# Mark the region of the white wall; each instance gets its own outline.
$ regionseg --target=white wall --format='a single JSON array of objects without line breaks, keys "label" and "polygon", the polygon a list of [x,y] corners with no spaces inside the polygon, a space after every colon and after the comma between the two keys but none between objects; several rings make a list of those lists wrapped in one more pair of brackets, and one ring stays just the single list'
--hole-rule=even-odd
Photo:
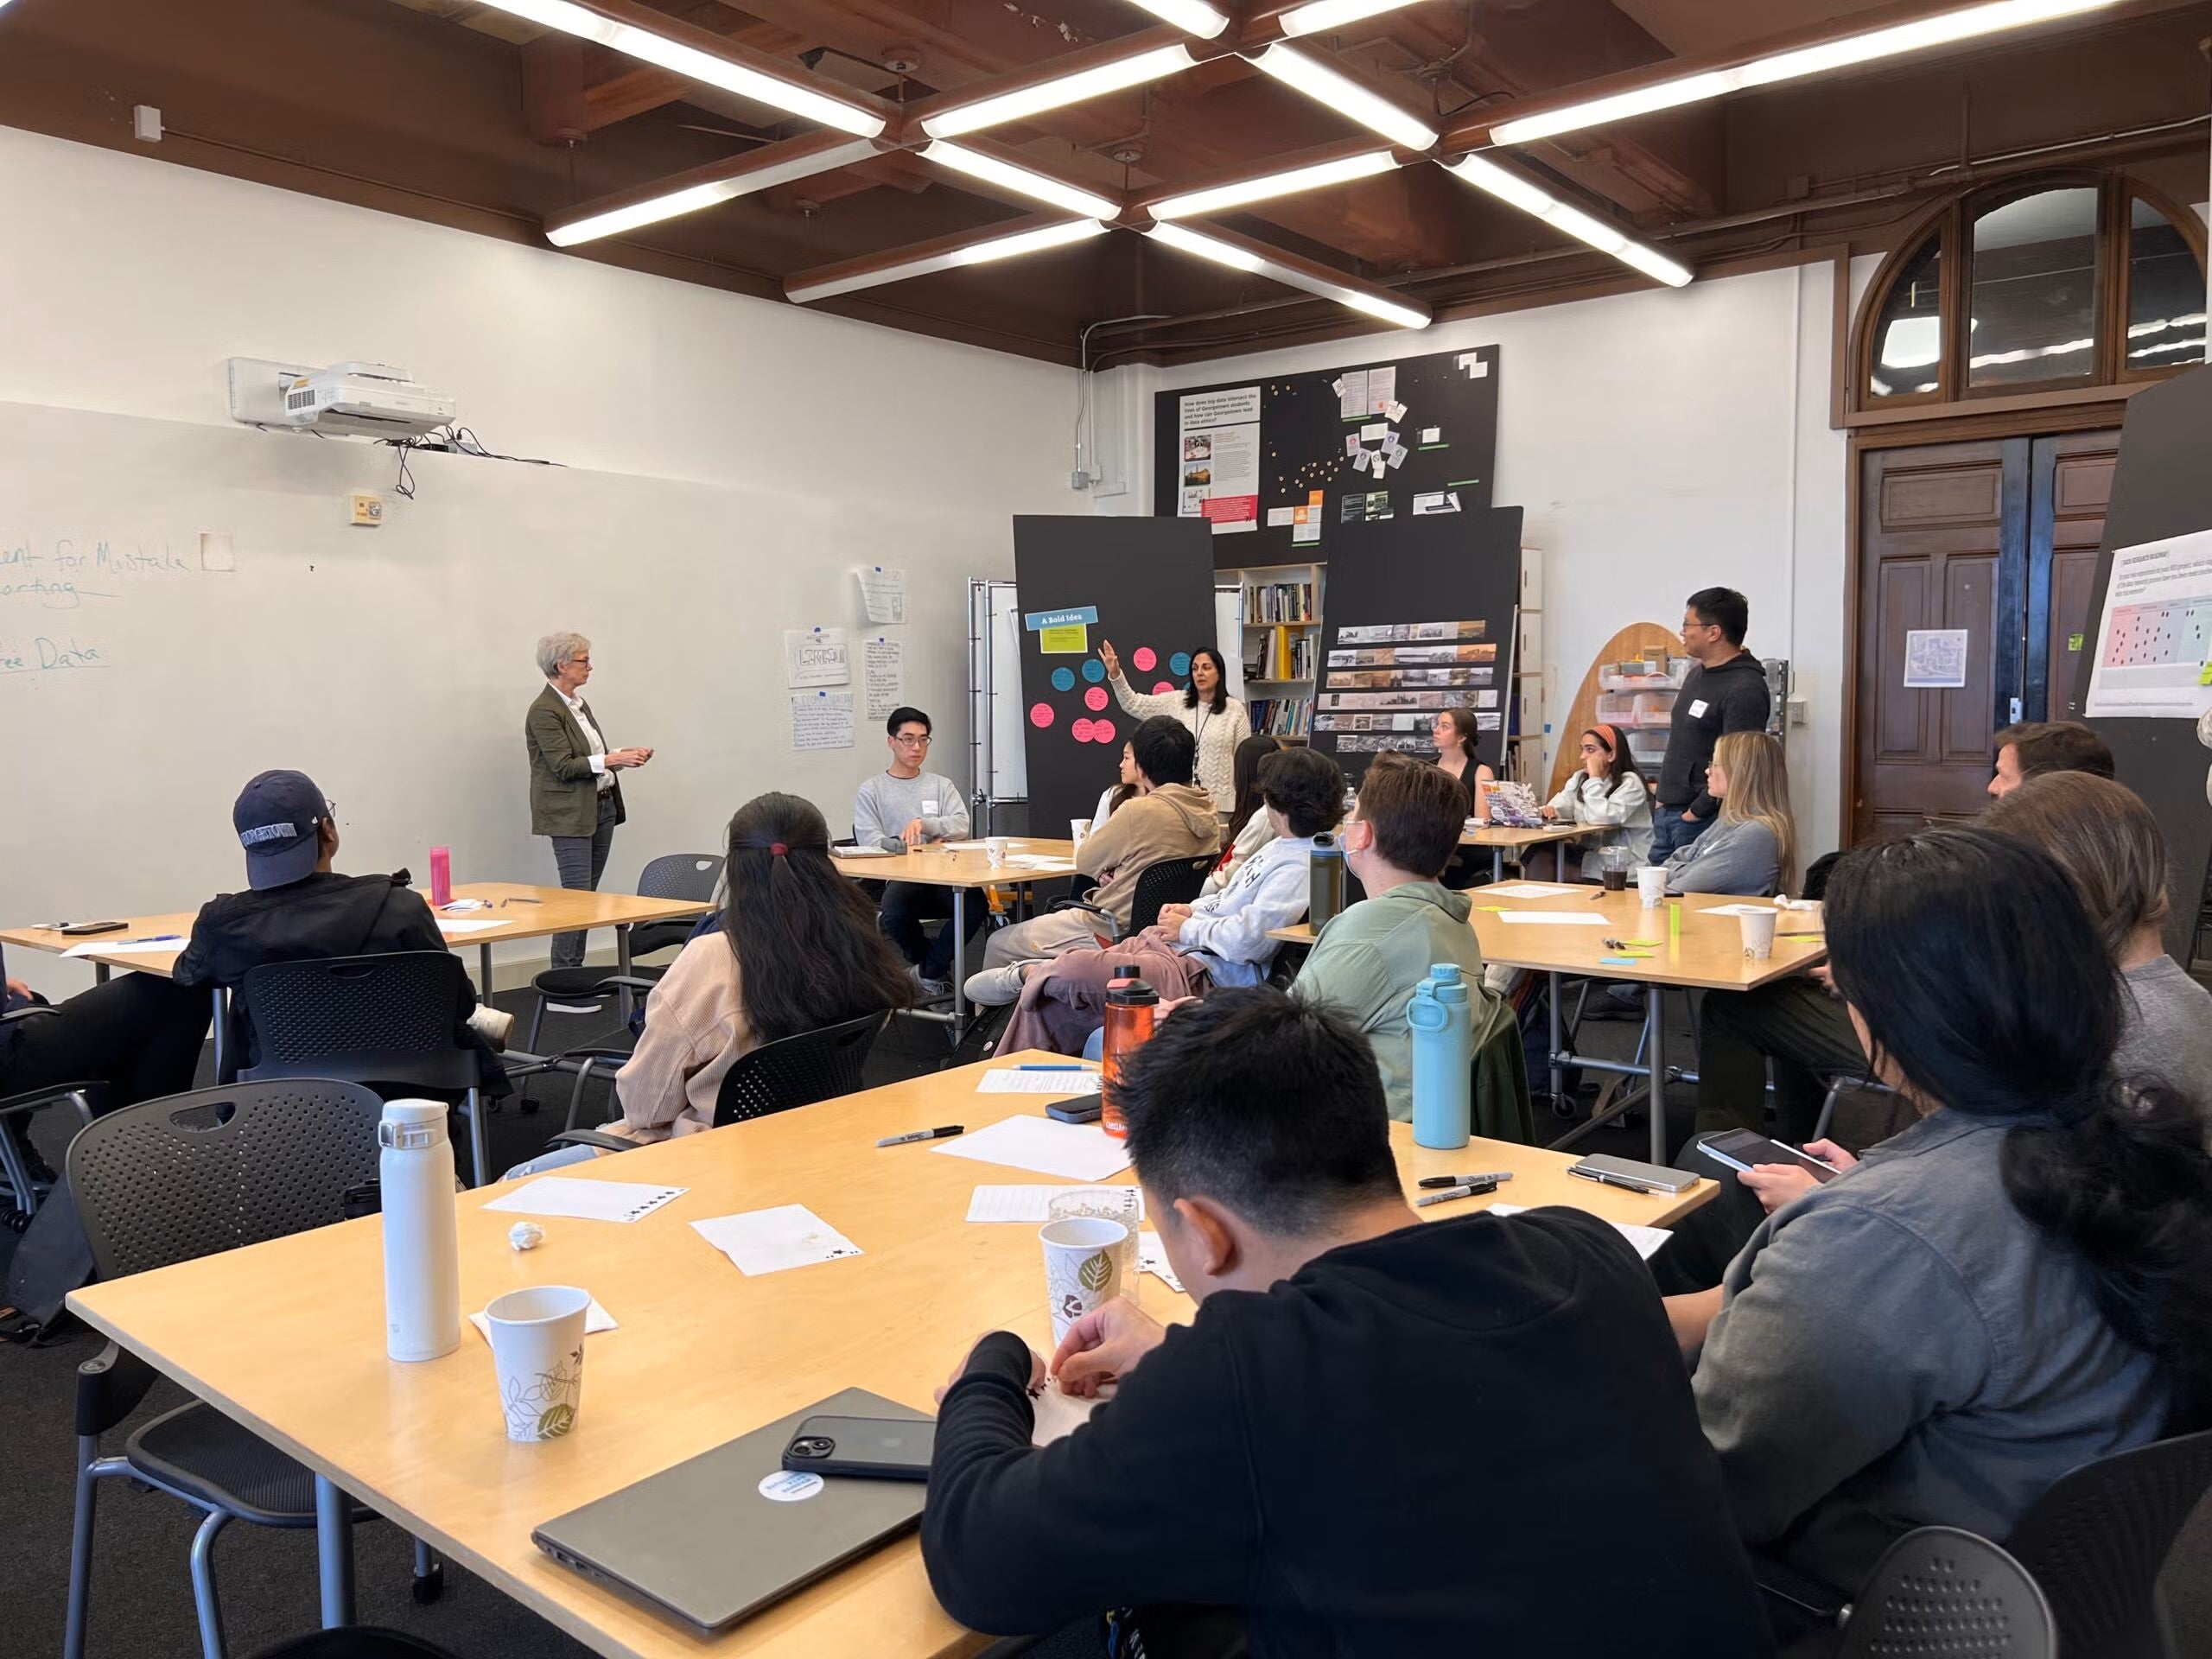
[{"label": "white wall", "polygon": [[[964,590],[968,577],[1011,575],[1011,514],[1084,510],[1067,486],[1075,377],[1049,365],[775,305],[169,165],[166,162],[0,128],[0,402],[228,428],[224,359],[237,354],[315,363],[359,358],[392,362],[458,397],[462,418],[493,449],[639,479],[694,480],[730,491],[731,564],[721,593],[654,594],[624,584],[620,546],[583,616],[514,622],[512,630],[573,625],[606,638],[652,639],[656,606],[693,638],[704,630],[734,653],[776,652],[795,577],[819,581],[809,602],[850,589],[847,566],[862,543],[900,554],[917,591],[906,634],[907,694],[938,716],[937,767],[967,785]],[[837,817],[854,780],[881,757],[864,728],[852,752],[794,756],[772,696],[763,706],[721,709],[729,740],[711,778],[687,779],[724,814],[747,793],[778,785],[800,788]],[[145,823],[127,824],[129,748],[91,745],[79,776],[39,779],[40,790],[82,806],[83,818],[41,830],[151,883]],[[204,897],[205,873],[196,857],[159,861],[178,887],[144,901],[111,888],[72,891],[32,857],[14,862],[1,908],[10,922],[140,903],[163,909]],[[224,752],[199,798],[137,803],[162,816],[162,840],[195,849],[226,846],[229,799],[245,772]],[[298,496],[326,444],[247,434],[253,478],[207,482]],[[178,688],[249,658],[256,630],[270,625],[242,585],[232,641],[179,641]],[[518,739],[502,724],[495,744],[516,761],[484,778],[462,816],[523,817]],[[498,661],[454,663],[457,688],[511,683],[516,716],[534,684],[525,646],[501,639]],[[696,709],[662,722],[638,705],[639,677],[608,659],[593,689],[638,728],[687,724]],[[518,514],[515,542],[462,555],[503,561],[508,590],[526,603],[535,572]],[[0,454],[0,540],[40,497]],[[639,827],[619,838],[611,886],[660,847]],[[346,817],[388,781],[324,779]],[[543,845],[517,839],[502,856],[537,857],[529,868],[471,874],[543,880]],[[21,685],[0,679],[0,723],[31,714]],[[435,460],[416,466],[431,509],[429,472],[496,464]],[[0,635],[23,620],[16,595],[0,598]],[[390,452],[372,450],[355,469],[389,479]],[[160,508],[133,493],[134,522],[156,522]],[[763,527],[804,522],[816,531],[778,535]],[[376,670],[333,663],[334,679]]]},{"label": "white wall", "polygon": [[1098,501],[1101,511],[1150,511],[1151,391],[1229,381],[1498,343],[1503,348],[1495,501],[1525,509],[1524,541],[1545,558],[1546,710],[1556,723],[1603,644],[1623,626],[1643,620],[1677,626],[1686,594],[1708,584],[1737,587],[1751,602],[1751,649],[1792,659],[1809,721],[1789,733],[1794,803],[1811,857],[1840,840],[1847,467],[1845,435],[1828,429],[1833,266],[1824,264],[1438,325],[1414,335],[1373,337],[1159,371],[1113,371],[1133,384],[1124,421],[1105,423],[1102,443],[1130,446],[1104,462],[1112,476],[1126,467],[1129,493]]}]

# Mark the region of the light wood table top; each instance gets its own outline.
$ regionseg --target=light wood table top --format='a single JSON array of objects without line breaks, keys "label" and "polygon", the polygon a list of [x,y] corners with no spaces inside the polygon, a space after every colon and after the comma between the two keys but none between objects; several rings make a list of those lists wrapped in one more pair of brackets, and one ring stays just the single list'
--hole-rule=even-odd
[{"label": "light wood table top", "polygon": [[[456,884],[454,898],[487,899],[491,909],[435,912],[447,922],[496,921],[494,928],[467,929],[446,935],[448,946],[458,949],[541,937],[573,931],[696,917],[714,908],[711,903],[580,891],[503,882]],[[156,953],[89,951],[83,959],[92,964],[168,976],[190,932],[196,910],[123,918],[128,925],[118,933],[77,937],[36,926],[0,929],[0,944],[59,954],[79,945],[99,945],[174,934],[179,938],[175,950]]]},{"label": "light wood table top", "polygon": [[[969,1654],[983,1646],[934,1602],[913,1538],[898,1541],[707,1643],[547,1560],[529,1540],[534,1525],[851,1386],[924,1409],[977,1335],[1007,1327],[1050,1351],[1036,1227],[965,1222],[974,1185],[1050,1178],[931,1152],[941,1142],[876,1148],[879,1136],[952,1122],[979,1128],[1006,1116],[1041,1114],[1039,1097],[978,1096],[980,1071],[1055,1056],[1020,1053],[594,1161],[564,1175],[685,1185],[686,1194],[633,1225],[546,1218],[543,1246],[518,1254],[505,1241],[514,1216],[482,1209],[505,1185],[458,1195],[463,1313],[507,1290],[536,1283],[578,1283],[598,1295],[621,1328],[593,1337],[577,1430],[559,1442],[515,1446],[504,1439],[488,1345],[467,1326],[458,1351],[434,1362],[398,1365],[384,1357],[380,1224],[366,1218],[86,1288],[69,1298],[79,1315],[219,1408],[605,1656],[728,1655],[886,1658]],[[1391,1131],[1409,1190],[1421,1174],[1513,1169],[1496,1198],[1526,1205],[1567,1203],[1609,1219],[1663,1225],[1711,1197],[1710,1181],[1676,1197],[1631,1193],[1566,1177],[1569,1156],[1479,1140],[1451,1153],[1417,1150],[1402,1123]],[[741,1274],[692,1230],[692,1220],[801,1202],[861,1248],[861,1256],[751,1279]],[[1194,1305],[1147,1274],[1141,1303],[1159,1318],[1186,1320]],[[1493,1200],[1478,1198],[1420,1211],[1425,1220],[1463,1215]]]},{"label": "light wood table top", "polygon": [[994,864],[982,844],[957,843],[961,850],[947,851],[948,843],[932,843],[916,851],[881,855],[838,856],[833,849],[832,861],[840,873],[851,877],[963,888],[988,885],[1013,886],[1040,880],[1064,880],[1079,874],[1073,864],[1074,842],[1068,839],[1008,837],[1010,859],[1025,857],[1053,859],[1056,867],[1039,869],[1015,863]]},{"label": "light wood table top", "polygon": [[1604,830],[1611,826],[1576,824],[1547,824],[1533,827],[1488,826],[1463,830],[1459,844],[1512,851],[1573,840]]}]

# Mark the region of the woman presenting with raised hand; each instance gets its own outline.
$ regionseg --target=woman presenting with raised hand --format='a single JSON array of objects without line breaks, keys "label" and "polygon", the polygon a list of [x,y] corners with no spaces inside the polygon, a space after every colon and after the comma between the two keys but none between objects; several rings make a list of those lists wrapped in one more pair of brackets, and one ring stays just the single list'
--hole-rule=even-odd
[{"label": "woman presenting with raised hand", "polygon": [[[537,643],[537,663],[547,683],[530,706],[525,722],[532,834],[550,836],[562,887],[595,891],[607,861],[613,829],[626,819],[617,772],[645,765],[655,753],[651,747],[609,748],[601,734],[601,727],[581,693],[592,671],[589,641],[572,631],[549,634]],[[587,936],[581,931],[553,936],[550,950],[552,968],[574,968],[582,965]]]},{"label": "woman presenting with raised hand", "polygon": [[1185,726],[1198,741],[1194,782],[1208,792],[1217,816],[1226,819],[1236,807],[1234,763],[1237,746],[1252,733],[1248,711],[1242,701],[1228,694],[1225,662],[1217,651],[1205,646],[1190,652],[1190,678],[1182,692],[1139,693],[1128,685],[1112,642],[1101,639],[1097,652],[1121,707],[1137,720],[1164,715]]}]

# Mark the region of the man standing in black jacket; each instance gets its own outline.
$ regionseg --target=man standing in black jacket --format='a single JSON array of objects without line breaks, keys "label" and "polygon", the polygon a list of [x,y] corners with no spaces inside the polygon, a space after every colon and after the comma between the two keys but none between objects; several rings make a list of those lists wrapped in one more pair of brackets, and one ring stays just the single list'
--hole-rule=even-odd
[{"label": "man standing in black jacket", "polygon": [[1710,588],[1689,596],[1681,630],[1686,652],[1694,662],[1675,702],[1668,745],[1660,769],[1650,861],[1662,864],[1675,850],[1695,841],[1717,817],[1719,804],[1706,790],[1706,773],[1719,737],[1734,731],[1764,731],[1770,714],[1770,696],[1762,664],[1742,648],[1748,625],[1748,602],[1742,594],[1723,588]]},{"label": "man standing in black jacket", "polygon": [[[1360,1034],[1334,1013],[1256,988],[1220,992],[1171,1020],[1126,1065],[1119,1086],[1131,1154],[1170,1262],[1201,1306],[1192,1325],[1165,1329],[1117,1298],[1071,1326],[1051,1367],[1006,1332],[980,1340],[943,1394],[921,1541],[933,1589],[953,1617],[989,1633],[1047,1631],[1106,1609],[1130,1608],[1158,1654],[1163,1622],[1241,1626],[1254,1656],[1480,1653],[1668,1659],[1771,1654],[1761,1608],[1659,1300],[1637,1255],[1610,1226],[1571,1209],[1418,1224],[1400,1187],[1377,1070]],[[1118,1393],[1065,1440],[1033,1450],[1032,1392],[1051,1385],[1088,1395],[1111,1380]]]}]

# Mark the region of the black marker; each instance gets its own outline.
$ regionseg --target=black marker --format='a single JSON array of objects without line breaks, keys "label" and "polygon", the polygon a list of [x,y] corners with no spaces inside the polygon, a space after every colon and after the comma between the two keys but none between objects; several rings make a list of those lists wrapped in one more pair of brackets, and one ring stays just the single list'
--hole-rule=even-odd
[{"label": "black marker", "polygon": [[953,1125],[920,1130],[880,1139],[876,1144],[880,1148],[958,1135],[964,1133],[964,1126]]},{"label": "black marker", "polygon": [[1457,1186],[1424,1195],[1416,1200],[1416,1207],[1426,1207],[1496,1192],[1497,1184],[1495,1179]]},{"label": "black marker", "polygon": [[1423,1189],[1447,1188],[1458,1185],[1507,1181],[1514,1178],[1511,1171],[1479,1173],[1462,1175],[1444,1175],[1422,1178],[1417,1185]]}]

